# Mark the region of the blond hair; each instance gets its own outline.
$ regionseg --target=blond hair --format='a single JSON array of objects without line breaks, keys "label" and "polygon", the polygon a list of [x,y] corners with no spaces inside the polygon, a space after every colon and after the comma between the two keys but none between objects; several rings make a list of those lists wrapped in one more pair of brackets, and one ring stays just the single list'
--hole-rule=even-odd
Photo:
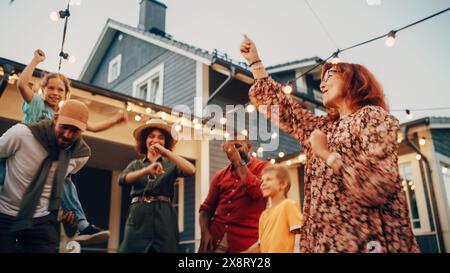
[{"label": "blond hair", "polygon": [[60,73],[49,73],[44,75],[40,83],[40,89],[41,87],[43,92],[46,87],[47,87],[48,83],[49,80],[53,78],[57,78],[61,80],[63,83],[65,87],[65,99],[63,100],[67,100],[70,98],[71,90],[70,84],[70,80],[62,74]]},{"label": "blond hair", "polygon": [[286,186],[284,190],[284,193],[286,198],[291,186],[291,181],[289,172],[288,168],[280,164],[275,164],[267,167],[263,170],[263,174],[265,174],[269,172],[275,172],[275,176],[276,176],[278,180],[286,183]]}]

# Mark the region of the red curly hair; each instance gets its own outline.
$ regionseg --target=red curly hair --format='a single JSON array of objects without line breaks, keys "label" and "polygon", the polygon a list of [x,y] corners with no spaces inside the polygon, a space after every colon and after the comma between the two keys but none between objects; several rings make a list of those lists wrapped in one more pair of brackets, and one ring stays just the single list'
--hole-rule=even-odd
[{"label": "red curly hair", "polygon": [[[344,99],[350,102],[349,105],[353,110],[358,110],[367,105],[381,106],[384,110],[389,111],[389,110],[382,87],[371,72],[363,65],[346,63],[340,63],[334,64],[327,62],[322,66],[321,80],[328,69],[333,68],[340,74],[344,81]],[[339,115],[336,109],[330,109],[329,114],[332,118],[337,118]]]}]

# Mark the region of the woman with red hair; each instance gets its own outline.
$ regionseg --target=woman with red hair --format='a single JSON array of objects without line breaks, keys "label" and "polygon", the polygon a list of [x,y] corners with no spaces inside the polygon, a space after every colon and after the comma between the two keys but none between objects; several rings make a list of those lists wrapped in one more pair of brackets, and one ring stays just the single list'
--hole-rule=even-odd
[{"label": "woman with red hair", "polygon": [[301,104],[282,91],[282,85],[276,82],[269,76],[261,62],[255,44],[246,35],[240,47],[242,55],[249,63],[256,82],[251,88],[249,94],[251,102],[256,105],[278,106],[279,127],[299,140],[307,155],[304,204],[303,211],[305,223],[301,231],[300,252],[420,252],[412,230],[405,195],[402,190],[400,177],[398,172],[397,135],[400,129],[398,120],[389,113],[381,86],[368,69],[361,65],[344,63],[335,64],[327,63],[323,66],[322,71],[320,88],[323,94],[323,102],[329,113],[325,116],[317,116],[303,108]]}]

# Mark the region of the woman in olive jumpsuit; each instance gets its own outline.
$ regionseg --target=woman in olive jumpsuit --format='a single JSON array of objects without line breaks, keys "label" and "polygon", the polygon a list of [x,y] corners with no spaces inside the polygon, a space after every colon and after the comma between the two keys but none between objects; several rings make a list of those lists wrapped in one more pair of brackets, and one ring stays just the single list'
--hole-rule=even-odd
[{"label": "woman in olive jumpsuit", "polygon": [[119,252],[169,253],[177,252],[178,234],[177,214],[171,203],[174,193],[174,184],[177,178],[195,174],[195,167],[188,161],[172,152],[176,142],[177,136],[172,135],[171,126],[162,120],[154,119],[135,129],[133,133],[136,143],[136,150],[146,157],[132,161],[120,175],[119,180],[120,185],[131,185],[132,189],[130,194],[132,199],[125,227],[124,238],[120,246]]}]

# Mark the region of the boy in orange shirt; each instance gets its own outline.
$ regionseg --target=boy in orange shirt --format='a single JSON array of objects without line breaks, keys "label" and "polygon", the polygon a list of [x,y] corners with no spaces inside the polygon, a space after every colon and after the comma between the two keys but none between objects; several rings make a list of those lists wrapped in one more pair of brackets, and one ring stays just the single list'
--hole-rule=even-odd
[{"label": "boy in orange shirt", "polygon": [[290,253],[294,252],[296,236],[303,223],[302,217],[298,203],[287,198],[287,194],[290,188],[291,183],[288,169],[280,164],[276,164],[268,167],[263,171],[261,189],[264,197],[269,198],[270,206],[261,214],[259,222],[259,241],[250,247],[245,253]]}]

